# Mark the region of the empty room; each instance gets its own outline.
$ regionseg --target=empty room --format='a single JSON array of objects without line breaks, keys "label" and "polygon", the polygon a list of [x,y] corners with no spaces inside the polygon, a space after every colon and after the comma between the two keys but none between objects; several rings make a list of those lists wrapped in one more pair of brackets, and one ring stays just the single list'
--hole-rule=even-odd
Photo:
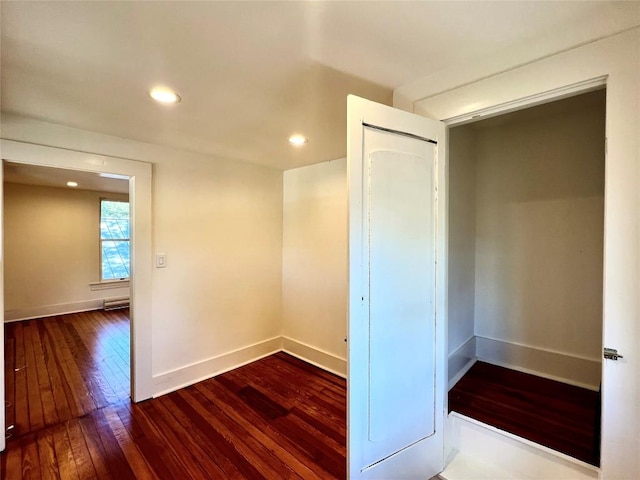
[{"label": "empty room", "polygon": [[[306,479],[489,478],[635,479],[640,473],[639,361],[640,149],[638,145],[640,86],[640,3],[619,1],[495,2],[38,2],[2,1],[1,181],[0,328],[1,478],[302,478]],[[126,189],[117,193],[69,178],[55,186],[15,181],[16,170],[50,168],[124,182]],[[103,238],[100,201],[128,201],[129,230],[120,226],[118,204]],[[522,405],[551,391],[550,414]],[[118,253],[120,260],[104,264],[102,250]],[[87,210],[67,199],[87,196]],[[128,254],[128,281],[118,266]],[[81,210],[91,219],[87,224],[70,214]],[[80,263],[92,265],[79,280]]]}]

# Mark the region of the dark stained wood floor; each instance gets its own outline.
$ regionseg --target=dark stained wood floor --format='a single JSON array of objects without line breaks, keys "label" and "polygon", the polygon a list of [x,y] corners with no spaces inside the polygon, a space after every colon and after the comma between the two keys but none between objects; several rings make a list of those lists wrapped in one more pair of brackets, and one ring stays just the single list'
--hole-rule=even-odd
[{"label": "dark stained wood floor", "polygon": [[92,311],[5,324],[5,365],[6,399],[10,404],[6,410],[7,425],[15,425],[10,435],[18,436],[66,421],[129,398],[130,386],[129,335],[129,310],[102,311]]},{"label": "dark stained wood floor", "polygon": [[[75,402],[73,409],[79,416],[48,421],[33,420],[29,407],[26,415],[16,408],[16,420],[21,420],[0,459],[0,479],[38,478],[85,479],[91,478],[156,479],[343,479],[346,475],[345,380],[314,367],[284,353],[278,353],[217,377],[164,396],[137,404],[122,399],[114,392],[111,403],[93,400],[94,408],[89,408],[94,384],[84,384],[88,394],[85,406],[81,408],[82,402]],[[61,355],[59,363],[72,373],[77,370],[83,378],[91,378],[97,359],[87,361],[81,348],[70,348],[76,354],[64,355],[47,350],[51,356]],[[42,392],[51,391],[52,402],[57,405],[58,397],[73,391],[72,384],[85,394],[79,380],[69,380],[67,388],[61,378],[51,379]],[[23,391],[18,397],[30,399],[28,377],[25,387],[20,386],[19,370],[16,374],[16,392]],[[30,335],[37,330],[42,338],[48,338],[47,328],[32,320]],[[18,353],[27,325],[17,328],[14,337]],[[37,351],[24,355],[41,363],[47,364],[43,352]],[[82,337],[67,333],[66,344]],[[71,320],[60,316],[55,322],[63,324]],[[103,390],[107,390],[103,382],[95,382]],[[70,410],[73,401],[66,400]]]},{"label": "dark stained wood floor", "polygon": [[600,400],[597,392],[577,387],[481,362],[477,362],[449,393],[449,411],[454,411],[566,454],[593,465],[599,466],[599,422]]}]

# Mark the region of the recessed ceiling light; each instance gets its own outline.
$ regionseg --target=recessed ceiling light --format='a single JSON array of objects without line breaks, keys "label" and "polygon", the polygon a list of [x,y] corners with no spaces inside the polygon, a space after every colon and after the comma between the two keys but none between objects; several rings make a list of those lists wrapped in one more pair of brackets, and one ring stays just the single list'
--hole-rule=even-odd
[{"label": "recessed ceiling light", "polygon": [[78,185],[78,183],[73,181],[68,181],[66,184],[67,186],[72,187],[77,187]]},{"label": "recessed ceiling light", "polygon": [[289,138],[289,142],[294,145],[299,146],[307,143],[308,139],[305,137],[301,135],[293,135]]},{"label": "recessed ceiling light", "polygon": [[179,95],[173,91],[167,88],[162,87],[158,87],[151,90],[149,94],[153,99],[161,103],[168,104],[172,104],[180,102],[181,99]]}]

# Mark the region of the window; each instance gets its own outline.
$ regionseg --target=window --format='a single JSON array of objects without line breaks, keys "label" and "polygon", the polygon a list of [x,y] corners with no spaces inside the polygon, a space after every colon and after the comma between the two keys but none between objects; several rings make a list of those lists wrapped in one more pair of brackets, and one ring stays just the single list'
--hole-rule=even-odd
[{"label": "window", "polygon": [[129,203],[124,201],[114,201],[101,198],[100,230],[101,256],[101,281],[112,280],[128,279],[130,275],[130,226]]}]

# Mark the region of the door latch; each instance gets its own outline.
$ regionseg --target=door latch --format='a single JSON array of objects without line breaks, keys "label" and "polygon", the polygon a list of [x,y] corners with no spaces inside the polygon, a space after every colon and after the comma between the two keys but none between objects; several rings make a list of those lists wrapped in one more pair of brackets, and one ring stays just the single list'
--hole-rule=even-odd
[{"label": "door latch", "polygon": [[607,348],[605,346],[604,351],[604,358],[616,361],[620,358],[624,358],[623,357],[620,353],[619,355],[617,349]]}]

